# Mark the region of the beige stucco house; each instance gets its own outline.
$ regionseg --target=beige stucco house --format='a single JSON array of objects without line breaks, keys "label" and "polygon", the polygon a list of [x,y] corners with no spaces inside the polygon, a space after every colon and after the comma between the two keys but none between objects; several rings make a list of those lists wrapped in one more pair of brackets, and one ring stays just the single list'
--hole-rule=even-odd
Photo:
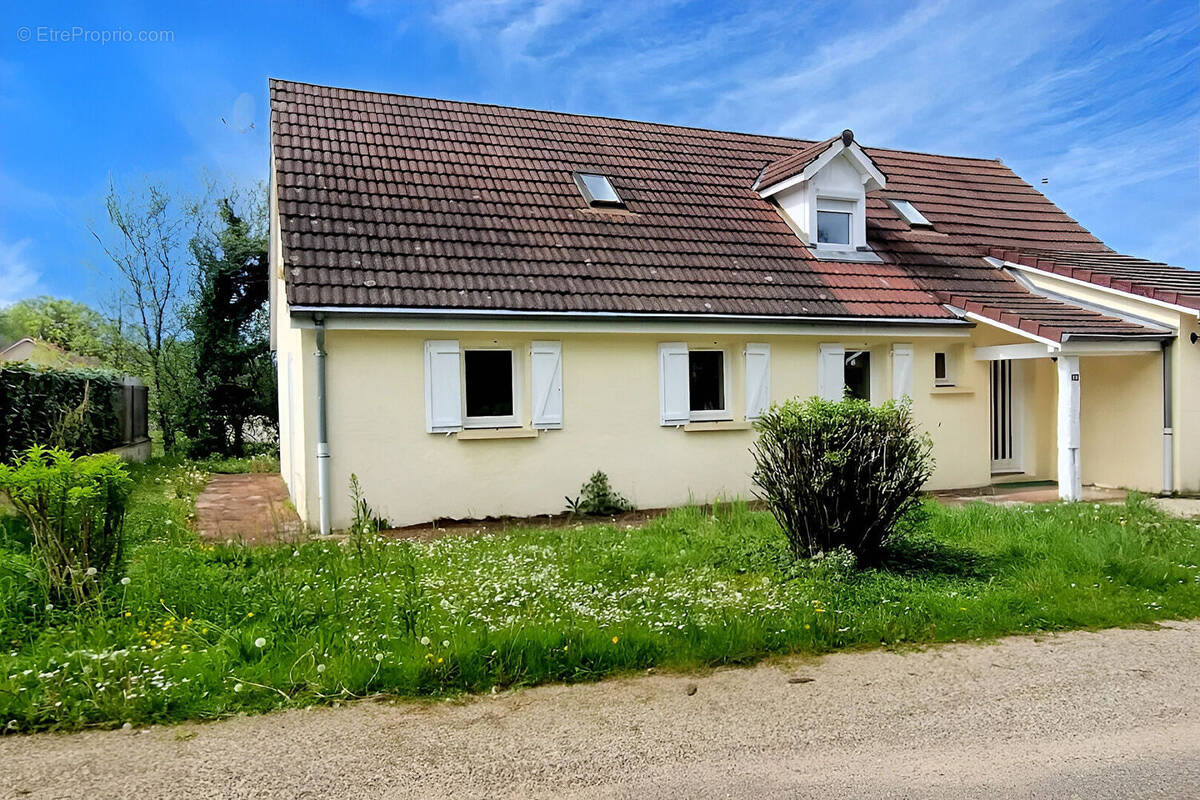
[{"label": "beige stucco house", "polygon": [[272,81],[271,224],[272,341],[278,358],[282,472],[303,520],[324,531],[346,526],[352,516],[347,483],[357,473],[370,505],[396,525],[448,518],[555,513],[596,468],[641,508],[750,495],[752,422],[770,403],[797,396],[911,398],[916,419],[933,435],[937,468],[928,488],[980,487],[1002,480],[1057,480],[1062,498],[1077,499],[1082,484],[1200,493],[1200,273],[1116,254],[1000,162],[861,147],[849,131],[819,143]]}]

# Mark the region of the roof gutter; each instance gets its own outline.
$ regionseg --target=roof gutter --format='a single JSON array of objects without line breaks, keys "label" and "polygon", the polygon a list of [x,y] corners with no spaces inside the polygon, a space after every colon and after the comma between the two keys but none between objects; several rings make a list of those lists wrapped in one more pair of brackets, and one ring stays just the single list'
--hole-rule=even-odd
[{"label": "roof gutter", "polygon": [[558,319],[702,321],[761,322],[765,323],[788,322],[847,324],[886,324],[971,326],[966,320],[956,318],[820,316],[812,315],[758,315],[617,312],[551,311],[529,311],[478,309],[453,309],[386,307],[353,307],[290,305],[290,312],[296,314],[409,316],[431,318],[453,317],[510,319],[515,318],[544,319]]}]

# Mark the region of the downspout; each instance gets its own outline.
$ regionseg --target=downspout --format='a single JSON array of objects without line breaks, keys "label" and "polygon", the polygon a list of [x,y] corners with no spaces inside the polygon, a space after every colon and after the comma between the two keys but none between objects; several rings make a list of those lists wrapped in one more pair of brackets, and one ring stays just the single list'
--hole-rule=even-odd
[{"label": "downspout", "polygon": [[1162,345],[1163,422],[1163,494],[1172,494],[1174,490],[1173,461],[1173,380],[1171,364],[1171,340],[1163,340]]},{"label": "downspout", "polygon": [[323,315],[317,314],[314,319],[316,342],[316,391],[317,413],[317,435],[316,452],[318,483],[318,494],[320,535],[327,536],[331,534],[330,511],[329,466],[329,451],[327,427],[326,373],[325,328]]}]

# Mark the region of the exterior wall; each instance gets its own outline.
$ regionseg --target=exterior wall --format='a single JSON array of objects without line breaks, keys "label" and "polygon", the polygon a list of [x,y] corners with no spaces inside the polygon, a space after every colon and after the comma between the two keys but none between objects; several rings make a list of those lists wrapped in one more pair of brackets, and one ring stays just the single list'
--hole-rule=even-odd
[{"label": "exterior wall", "polygon": [[[723,348],[730,379],[729,404],[735,423],[744,419],[744,346],[748,341],[771,343],[771,400],[816,394],[818,345],[825,341],[871,351],[873,401],[891,397],[890,339],[825,336],[694,335],[635,333],[559,334],[379,331],[331,329],[326,338],[333,527],[346,527],[352,515],[346,490],[351,473],[357,474],[369,503],[393,524],[421,523],[432,519],[558,513],[595,469],[605,470],[617,488],[639,507],[650,508],[752,495],[750,446],[755,434],[747,428],[699,431],[659,425],[658,343],[685,340],[691,348]],[[511,347],[524,354],[532,340],[552,338],[562,342],[564,429],[543,431],[534,438],[474,439],[425,432],[424,341],[456,338],[462,347]],[[986,371],[964,362],[961,386],[954,391],[933,390],[933,353],[952,342],[896,338],[914,345],[914,412],[920,425],[934,434],[937,468],[930,489],[988,484]],[[302,450],[307,479],[292,488],[298,510],[311,526],[317,520],[315,474],[310,446]],[[529,373],[522,369],[522,418],[529,425]],[[311,381],[305,381],[306,396],[313,396]]]},{"label": "exterior wall", "polygon": [[[1179,337],[1172,349],[1174,432],[1175,472],[1175,489],[1182,492],[1200,495],[1200,322],[1193,316],[1182,316]],[[1197,343],[1192,343],[1190,338],[1193,334],[1198,337]]]},{"label": "exterior wall", "polygon": [[1134,356],[1086,357],[1080,359],[1081,403],[1081,475],[1084,483],[1159,492],[1162,488],[1162,362],[1159,353]]}]

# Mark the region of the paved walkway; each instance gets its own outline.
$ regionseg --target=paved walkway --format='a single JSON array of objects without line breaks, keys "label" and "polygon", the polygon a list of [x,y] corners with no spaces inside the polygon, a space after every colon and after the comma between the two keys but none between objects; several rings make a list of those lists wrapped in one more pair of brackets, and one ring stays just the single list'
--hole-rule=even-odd
[{"label": "paved walkway", "polygon": [[792,659],[702,676],[653,675],[572,686],[551,686],[453,702],[391,705],[373,702],[136,731],[0,737],[0,797],[271,798],[799,798],[1195,798],[1200,790],[1200,621],[1146,629],[1014,638],[987,645],[964,644],[906,653],[874,651],[833,655],[819,660]]},{"label": "paved walkway", "polygon": [[[965,490],[940,490],[931,494],[947,505],[960,505],[972,502],[983,502],[1000,505],[1019,505],[1035,503],[1050,503],[1059,501],[1057,484],[1040,482],[1035,484],[1013,483],[1009,484],[999,483],[981,489]],[[1114,502],[1123,503],[1127,496],[1126,490],[1083,485],[1081,501],[1086,502]]]},{"label": "paved walkway", "polygon": [[294,508],[288,499],[287,489],[280,475],[275,473],[254,473],[250,474],[214,474],[196,501],[196,525],[201,538],[221,542],[232,540],[255,544],[294,540],[301,534],[302,526]]}]

